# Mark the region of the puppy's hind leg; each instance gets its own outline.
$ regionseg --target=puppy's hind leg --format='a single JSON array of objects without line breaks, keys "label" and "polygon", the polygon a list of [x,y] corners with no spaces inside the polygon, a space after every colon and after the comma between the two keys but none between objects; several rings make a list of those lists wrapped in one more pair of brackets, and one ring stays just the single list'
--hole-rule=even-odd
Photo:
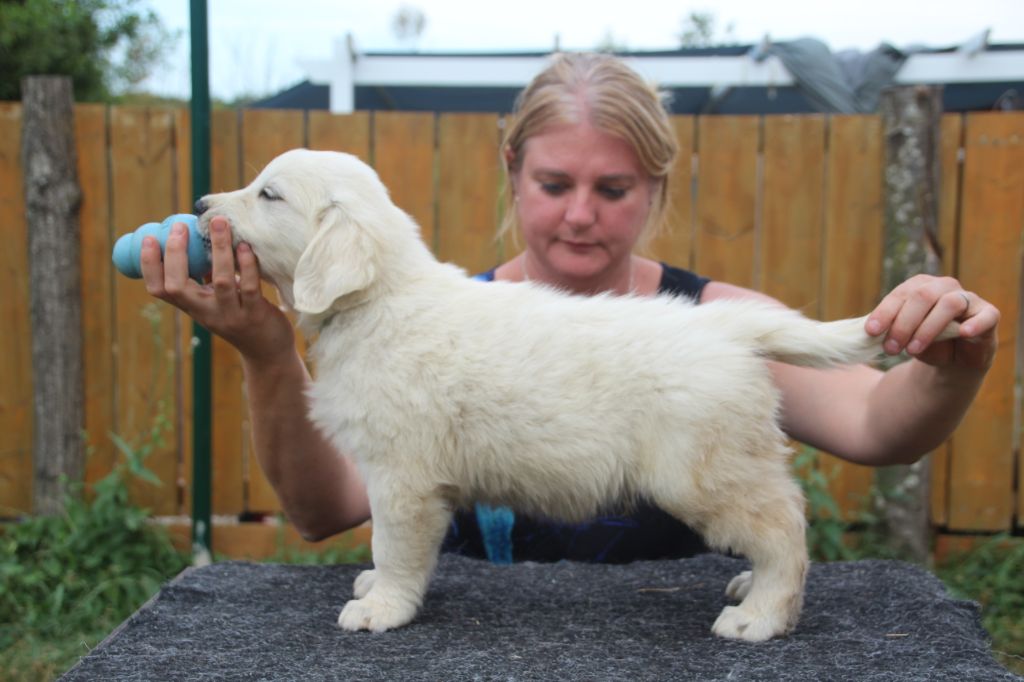
[{"label": "puppy's hind leg", "polygon": [[721,549],[730,549],[748,557],[753,563],[752,571],[742,573],[731,581],[727,589],[728,596],[743,599],[739,605],[725,607],[711,629],[717,635],[728,638],[760,641],[788,633],[796,624],[802,607],[804,587],[808,563],[802,493],[788,474],[784,463],[779,462],[777,467],[771,467],[769,472],[763,471],[725,497],[732,502],[704,519],[705,537],[711,546]]},{"label": "puppy's hind leg", "polygon": [[386,497],[371,494],[371,509],[373,521],[372,549],[375,569],[361,573],[354,585],[354,598],[345,605],[338,618],[339,627],[349,631],[366,630],[380,632],[403,626],[414,618],[421,604],[437,559],[438,551],[451,519],[451,512],[441,497],[392,488]]}]

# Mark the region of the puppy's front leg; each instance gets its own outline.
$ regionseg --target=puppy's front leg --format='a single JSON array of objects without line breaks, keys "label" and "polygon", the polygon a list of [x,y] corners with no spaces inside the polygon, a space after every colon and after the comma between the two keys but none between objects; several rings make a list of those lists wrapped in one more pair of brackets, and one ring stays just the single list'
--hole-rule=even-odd
[{"label": "puppy's front leg", "polygon": [[372,547],[375,569],[361,573],[354,585],[354,599],[346,604],[338,619],[339,626],[349,631],[364,630],[380,632],[406,625],[414,618],[420,606],[437,559],[439,549],[451,519],[451,512],[443,500],[438,497],[393,488],[384,495],[371,495],[371,509],[373,521]]}]

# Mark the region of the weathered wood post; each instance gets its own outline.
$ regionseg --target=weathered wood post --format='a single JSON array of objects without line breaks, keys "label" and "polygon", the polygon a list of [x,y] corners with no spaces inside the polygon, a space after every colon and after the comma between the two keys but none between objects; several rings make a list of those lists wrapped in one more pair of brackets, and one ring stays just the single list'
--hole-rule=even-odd
[{"label": "weathered wood post", "polygon": [[81,193],[77,178],[77,161],[74,143],[72,86],[70,78],[57,76],[32,76],[22,80],[23,125],[21,150],[28,234],[34,404],[33,456],[34,460],[33,508],[36,514],[55,514],[63,510],[67,482],[81,481],[84,469],[84,453],[81,432],[83,421],[83,386],[80,287],[80,237],[78,215]]},{"label": "weathered wood post", "polygon": [[[940,191],[940,140],[942,105],[942,88],[929,86],[911,86],[888,89],[883,93],[880,106],[885,139],[884,180],[885,226],[885,249],[882,292],[886,293],[911,276],[918,274],[939,274],[943,251],[938,240],[938,199]],[[930,458],[926,457],[913,465],[884,467],[876,473],[880,495],[878,502],[886,524],[889,544],[899,556],[925,563],[929,558],[931,529],[929,521]]]}]

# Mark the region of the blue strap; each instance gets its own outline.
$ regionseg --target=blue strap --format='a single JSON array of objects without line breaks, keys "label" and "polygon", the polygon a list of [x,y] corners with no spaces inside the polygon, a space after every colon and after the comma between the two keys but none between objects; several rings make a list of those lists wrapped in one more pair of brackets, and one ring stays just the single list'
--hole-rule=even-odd
[{"label": "blue strap", "polygon": [[481,504],[475,504],[475,511],[485,550],[488,560],[495,564],[513,564],[512,545],[512,540],[511,536],[515,518],[512,509],[505,507],[492,507]]},{"label": "blue strap", "polygon": [[[495,564],[511,564],[513,560],[511,535],[515,519],[514,512],[506,507],[491,507],[486,505],[476,504],[475,509],[478,524],[488,560]],[[477,274],[473,278],[482,281],[494,281],[494,269],[489,271]]]}]

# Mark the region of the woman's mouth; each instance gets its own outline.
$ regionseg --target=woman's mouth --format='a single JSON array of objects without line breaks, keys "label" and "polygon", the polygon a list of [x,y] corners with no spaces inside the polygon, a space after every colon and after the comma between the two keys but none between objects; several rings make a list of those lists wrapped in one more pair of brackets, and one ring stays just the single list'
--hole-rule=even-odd
[{"label": "woman's mouth", "polygon": [[563,244],[573,252],[586,252],[592,250],[597,247],[596,243],[573,241],[563,240]]}]

